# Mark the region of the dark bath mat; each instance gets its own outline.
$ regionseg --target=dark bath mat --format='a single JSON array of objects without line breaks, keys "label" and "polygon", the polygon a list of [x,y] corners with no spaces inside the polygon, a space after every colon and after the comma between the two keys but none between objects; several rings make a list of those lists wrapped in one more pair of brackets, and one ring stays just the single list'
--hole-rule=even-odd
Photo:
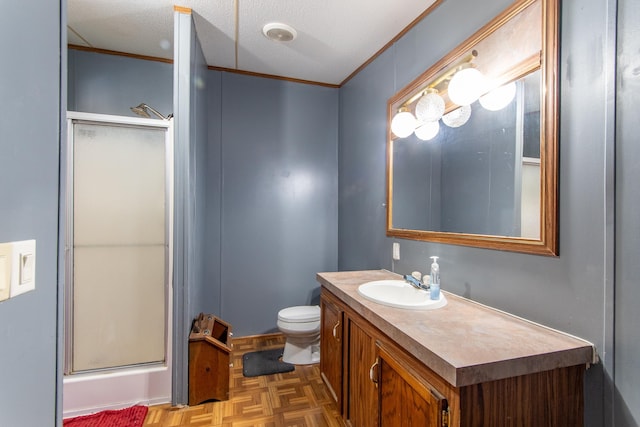
[{"label": "dark bath mat", "polygon": [[252,377],[271,374],[289,372],[295,370],[295,365],[283,362],[280,359],[283,353],[283,348],[245,353],[243,356],[243,375],[246,377]]}]

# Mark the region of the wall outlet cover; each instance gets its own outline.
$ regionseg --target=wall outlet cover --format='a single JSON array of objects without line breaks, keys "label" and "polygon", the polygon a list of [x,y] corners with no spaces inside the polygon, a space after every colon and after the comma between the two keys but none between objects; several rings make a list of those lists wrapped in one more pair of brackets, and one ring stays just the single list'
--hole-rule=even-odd
[{"label": "wall outlet cover", "polygon": [[394,242],[392,246],[392,256],[393,260],[397,261],[400,260],[400,245],[398,242]]},{"label": "wall outlet cover", "polygon": [[23,241],[13,242],[12,245],[11,284],[10,297],[12,298],[16,296],[35,289],[36,253],[36,240],[27,240]]}]

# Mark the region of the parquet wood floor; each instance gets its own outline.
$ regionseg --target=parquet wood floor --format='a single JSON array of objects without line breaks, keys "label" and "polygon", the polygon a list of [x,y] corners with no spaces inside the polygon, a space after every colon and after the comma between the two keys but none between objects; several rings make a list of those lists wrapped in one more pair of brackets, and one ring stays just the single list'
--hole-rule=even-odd
[{"label": "parquet wood floor", "polygon": [[150,406],[144,425],[146,427],[187,427],[191,426],[208,427],[307,427],[331,427],[344,425],[335,404],[321,378],[318,364],[303,366],[298,365],[293,372],[255,377],[244,377],[242,371],[242,355],[247,352],[270,349],[284,346],[284,337],[280,334],[233,338],[233,366],[231,370],[230,398],[226,401],[212,402],[190,407],[172,407],[168,405]]}]

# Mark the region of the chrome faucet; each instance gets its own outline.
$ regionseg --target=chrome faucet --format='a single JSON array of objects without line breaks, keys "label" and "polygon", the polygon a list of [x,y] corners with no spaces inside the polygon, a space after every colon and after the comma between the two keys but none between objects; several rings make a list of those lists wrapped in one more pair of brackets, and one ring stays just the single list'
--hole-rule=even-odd
[{"label": "chrome faucet", "polygon": [[411,275],[404,275],[404,279],[413,286],[421,290],[428,290],[431,288],[427,285],[426,285]]}]

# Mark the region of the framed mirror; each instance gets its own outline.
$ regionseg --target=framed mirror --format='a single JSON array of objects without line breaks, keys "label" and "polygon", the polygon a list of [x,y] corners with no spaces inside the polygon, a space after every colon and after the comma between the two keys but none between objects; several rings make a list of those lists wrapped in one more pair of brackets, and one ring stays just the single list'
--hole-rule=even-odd
[{"label": "framed mirror", "polygon": [[557,182],[558,178],[558,0],[518,0],[507,9],[391,98],[388,103],[387,168],[387,235],[410,239],[553,256],[558,256]]}]

